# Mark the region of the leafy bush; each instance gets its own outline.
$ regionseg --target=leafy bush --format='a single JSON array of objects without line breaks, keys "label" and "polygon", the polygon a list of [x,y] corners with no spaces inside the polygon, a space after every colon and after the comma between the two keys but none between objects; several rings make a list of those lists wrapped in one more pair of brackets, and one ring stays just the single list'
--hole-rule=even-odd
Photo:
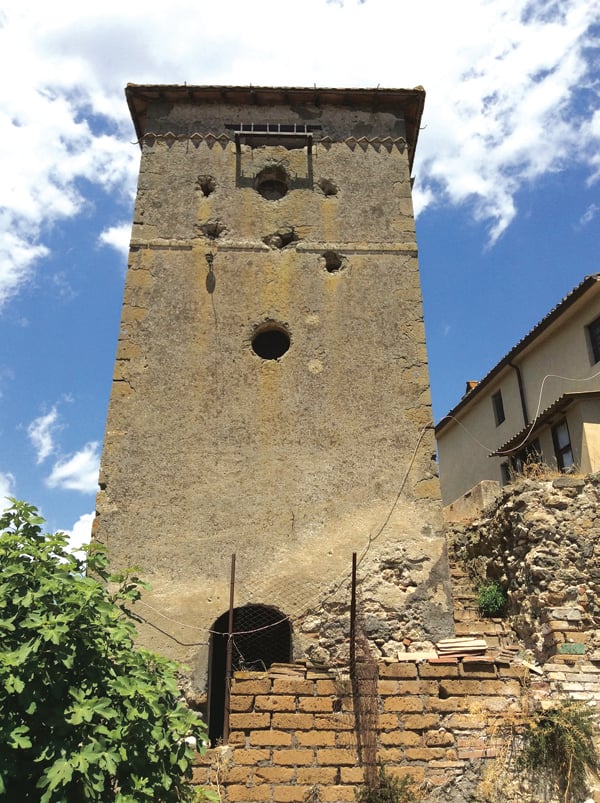
[{"label": "leafy bush", "polygon": [[564,801],[584,799],[586,791],[586,771],[596,771],[599,766],[598,754],[594,743],[595,725],[593,711],[585,704],[568,700],[553,708],[534,712],[525,724],[521,757],[522,765],[536,771],[544,771],[553,779],[561,793]]},{"label": "leafy bush", "polygon": [[479,611],[483,616],[490,617],[500,617],[505,614],[508,600],[504,589],[495,581],[488,581],[478,589],[476,602]]},{"label": "leafy bush", "polygon": [[[34,507],[12,499],[13,507],[0,517],[0,758],[0,797],[7,800],[41,803],[80,803],[87,801],[126,803],[192,800],[194,792],[188,781],[195,752],[194,740],[205,740],[205,725],[180,700],[174,663],[134,646],[135,629],[126,608],[139,597],[143,586],[135,575],[110,576],[105,552],[99,547],[88,548],[86,575],[84,562],[70,554],[65,533],[41,534],[42,521]],[[118,590],[109,592],[109,583]]]},{"label": "leafy bush", "polygon": [[421,799],[416,783],[413,778],[408,775],[398,776],[389,775],[382,764],[378,767],[377,781],[374,785],[365,784],[356,789],[356,797],[357,803],[417,803]]}]

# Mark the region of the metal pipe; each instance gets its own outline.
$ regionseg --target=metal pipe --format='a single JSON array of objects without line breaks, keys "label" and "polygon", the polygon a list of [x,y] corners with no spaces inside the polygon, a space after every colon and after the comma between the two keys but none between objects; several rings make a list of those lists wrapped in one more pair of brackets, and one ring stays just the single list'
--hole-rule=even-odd
[{"label": "metal pipe", "polygon": [[356,629],[356,582],[357,560],[357,552],[352,552],[352,571],[351,594],[350,623],[350,669],[351,677],[354,677],[355,673],[356,649],[355,651]]},{"label": "metal pipe", "polygon": [[228,637],[226,651],[225,684],[224,705],[223,740],[224,745],[228,743],[230,729],[229,725],[230,711],[230,691],[232,675],[232,644],[234,613],[235,568],[236,556],[234,552],[231,557],[230,588],[230,595],[228,625]]},{"label": "metal pipe", "polygon": [[529,423],[529,419],[526,402],[524,387],[522,376],[519,366],[511,362],[509,364],[514,370],[517,376],[517,379],[520,397],[523,419],[524,426],[527,426]]}]

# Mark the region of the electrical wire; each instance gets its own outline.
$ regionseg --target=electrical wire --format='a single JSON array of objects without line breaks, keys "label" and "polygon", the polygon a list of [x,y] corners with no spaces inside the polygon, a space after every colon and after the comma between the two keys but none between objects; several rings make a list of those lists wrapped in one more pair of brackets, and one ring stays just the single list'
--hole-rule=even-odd
[{"label": "electrical wire", "polygon": [[540,416],[543,393],[545,384],[548,379],[555,378],[569,382],[587,382],[595,379],[600,376],[600,371],[589,376],[581,378],[567,377],[561,375],[551,374],[547,374],[543,379],[540,386],[535,416],[528,428],[527,432],[524,436],[520,443],[510,449],[503,451],[496,450],[495,447],[487,446],[478,439],[469,428],[456,417],[451,415],[447,415],[442,418],[440,423],[446,420],[451,420],[458,424],[469,435],[473,441],[489,454],[494,452],[494,456],[505,456],[513,454],[521,449],[527,442],[530,436],[533,431]]},{"label": "electrical wire", "polygon": [[[367,537],[367,541],[357,562],[357,567],[364,560],[372,545],[380,536],[387,526],[398,504],[412,468],[418,451],[426,431],[434,426],[430,420],[421,430],[395,497],[384,519],[375,532]],[[333,583],[331,590],[323,596],[318,595],[304,604],[304,610],[309,611],[317,606],[321,606],[338,593],[344,583],[351,578],[352,571],[344,571]],[[145,606],[162,618],[179,626],[210,635],[229,635],[222,632],[185,623],[168,616],[148,603],[140,599],[135,604]],[[285,616],[275,622],[253,629],[233,632],[232,637],[257,633],[277,626],[287,621],[293,624],[303,617],[297,617]],[[144,617],[139,617],[145,622],[179,643],[183,643]],[[183,646],[197,646],[194,644],[186,644]]]}]

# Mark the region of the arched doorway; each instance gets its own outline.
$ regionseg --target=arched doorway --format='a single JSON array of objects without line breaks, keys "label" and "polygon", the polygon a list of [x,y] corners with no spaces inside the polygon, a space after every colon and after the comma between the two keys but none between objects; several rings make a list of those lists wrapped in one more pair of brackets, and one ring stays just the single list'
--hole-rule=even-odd
[{"label": "arched doorway", "polygon": [[[285,663],[291,661],[291,626],[286,616],[275,608],[262,605],[248,605],[233,609],[232,671],[242,670],[255,671],[267,670],[272,664],[278,662]],[[216,745],[223,736],[224,718],[226,655],[227,645],[229,611],[218,618],[211,629],[209,668],[209,698],[208,713],[209,735],[211,746]]]}]

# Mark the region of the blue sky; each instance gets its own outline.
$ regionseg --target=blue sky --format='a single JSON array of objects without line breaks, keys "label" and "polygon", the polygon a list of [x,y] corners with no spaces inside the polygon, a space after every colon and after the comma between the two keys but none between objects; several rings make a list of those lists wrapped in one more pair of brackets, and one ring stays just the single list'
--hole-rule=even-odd
[{"label": "blue sky", "polygon": [[467,379],[480,379],[540,318],[586,275],[600,270],[600,10],[595,0],[463,0],[454,4],[421,0],[416,8],[388,0],[304,0],[301,6],[266,0],[222,4],[176,0],[156,7],[134,0],[90,5],[7,0],[0,9],[0,163],[0,493],[24,498],[41,508],[50,528],[68,530],[75,543],[89,534],[117,334],[139,153],[123,95],[125,83],[154,83],[425,87],[427,99],[415,166],[415,202],[435,421],[460,399]]}]

